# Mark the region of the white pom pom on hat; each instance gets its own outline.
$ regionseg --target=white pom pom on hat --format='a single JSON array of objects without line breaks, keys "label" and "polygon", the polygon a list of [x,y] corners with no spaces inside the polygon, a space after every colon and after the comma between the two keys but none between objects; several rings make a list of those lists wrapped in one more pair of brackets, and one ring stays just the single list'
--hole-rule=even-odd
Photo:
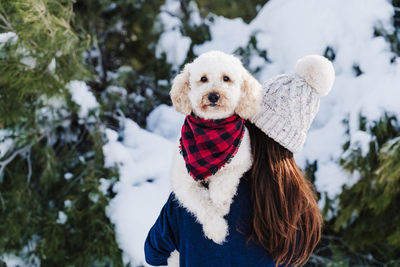
[{"label": "white pom pom on hat", "polygon": [[315,91],[319,96],[324,96],[328,94],[332,87],[334,82],[335,77],[335,73],[334,68],[331,62],[326,58],[322,56],[318,55],[307,55],[297,61],[295,68],[295,73],[299,76],[306,80],[306,81]]}]

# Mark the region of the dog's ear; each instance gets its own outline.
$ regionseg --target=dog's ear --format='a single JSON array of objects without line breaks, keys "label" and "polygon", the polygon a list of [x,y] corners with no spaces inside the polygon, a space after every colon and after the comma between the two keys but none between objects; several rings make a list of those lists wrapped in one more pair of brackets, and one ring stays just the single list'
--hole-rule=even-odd
[{"label": "dog's ear", "polygon": [[235,111],[237,115],[244,119],[248,119],[257,113],[259,109],[261,98],[261,91],[262,85],[246,70],[244,70],[243,80],[241,90],[241,97],[239,101],[238,105]]},{"label": "dog's ear", "polygon": [[180,112],[186,115],[190,115],[192,111],[191,104],[188,95],[190,88],[189,78],[190,74],[190,63],[187,63],[181,73],[176,76],[173,81],[172,87],[170,92],[170,96],[174,107],[176,111]]}]

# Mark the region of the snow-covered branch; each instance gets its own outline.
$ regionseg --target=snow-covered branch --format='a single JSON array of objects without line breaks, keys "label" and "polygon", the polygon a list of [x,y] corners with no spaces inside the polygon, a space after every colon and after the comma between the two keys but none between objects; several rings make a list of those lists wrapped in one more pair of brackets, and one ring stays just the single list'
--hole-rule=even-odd
[{"label": "snow-covered branch", "polygon": [[13,161],[16,156],[21,155],[22,155],[27,152],[30,151],[32,145],[28,145],[26,146],[21,148],[17,150],[6,159],[0,162],[0,182],[2,182],[3,173],[7,165]]}]

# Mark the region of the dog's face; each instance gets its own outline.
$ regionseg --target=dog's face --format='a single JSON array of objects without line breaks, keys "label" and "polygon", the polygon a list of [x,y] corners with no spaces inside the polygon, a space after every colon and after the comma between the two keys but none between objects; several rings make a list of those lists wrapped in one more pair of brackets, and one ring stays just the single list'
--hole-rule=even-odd
[{"label": "dog's face", "polygon": [[241,62],[236,58],[230,55],[223,54],[207,53],[197,58],[190,66],[190,90],[188,96],[194,113],[200,117],[207,119],[216,119],[228,117],[233,114],[239,102],[241,94],[242,75],[243,69]]},{"label": "dog's face", "polygon": [[239,59],[233,56],[217,51],[212,51],[201,55],[191,63],[187,64],[182,72],[174,80],[170,94],[176,110],[187,115],[193,112],[198,116],[207,119],[219,119],[228,117],[235,113],[246,119],[255,114],[259,105],[261,86],[244,68]]}]

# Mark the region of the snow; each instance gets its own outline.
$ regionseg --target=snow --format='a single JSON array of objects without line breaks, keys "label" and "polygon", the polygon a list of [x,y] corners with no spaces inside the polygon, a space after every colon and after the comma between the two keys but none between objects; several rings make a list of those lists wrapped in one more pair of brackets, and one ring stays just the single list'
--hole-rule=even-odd
[{"label": "snow", "polygon": [[118,133],[110,129],[105,130],[108,142],[103,148],[106,167],[118,166],[120,177],[119,181],[114,184],[113,190],[117,195],[111,200],[106,213],[115,227],[118,242],[120,247],[124,253],[124,262],[130,262],[134,266],[145,265],[143,247],[147,233],[157,217],[164,203],[167,199],[170,191],[169,178],[168,180],[174,143],[162,137],[142,129],[132,120],[125,119],[125,129],[121,134],[123,141],[118,141]]},{"label": "snow", "polygon": [[121,66],[118,70],[119,73],[128,73],[133,71],[133,68],[130,66]]},{"label": "snow", "polygon": [[100,181],[100,185],[99,187],[100,191],[104,194],[102,195],[107,195],[108,193],[109,188],[110,188],[113,183],[114,181],[115,183],[115,178],[109,179],[101,178]]},{"label": "snow", "polygon": [[359,149],[361,150],[361,154],[364,158],[365,157],[369,150],[369,144],[372,140],[371,135],[364,131],[356,130],[358,131],[353,132],[351,135],[350,149]]},{"label": "snow", "polygon": [[167,0],[165,4],[161,7],[161,11],[158,16],[158,20],[162,25],[164,29],[159,39],[156,49],[156,54],[159,58],[163,52],[166,53],[167,61],[174,66],[178,66],[182,64],[186,58],[186,56],[191,44],[191,40],[189,37],[181,35],[180,29],[182,25],[178,17],[179,15],[179,8],[180,4],[179,1]]},{"label": "snow", "polygon": [[25,261],[22,258],[12,254],[2,254],[0,257],[0,258],[5,264],[5,266],[10,267],[16,267],[27,266]]},{"label": "snow", "polygon": [[[366,153],[371,137],[359,129],[359,118],[360,114],[371,120],[375,120],[382,116],[384,109],[400,117],[400,70],[399,57],[392,65],[390,61],[394,55],[390,50],[390,45],[381,37],[374,37],[374,28],[382,28],[389,33],[393,32],[391,19],[394,11],[389,1],[381,0],[290,0],[284,1],[270,0],[260,10],[257,16],[250,24],[246,24],[240,19],[228,19],[214,15],[214,22],[210,23],[211,41],[194,47],[194,52],[198,54],[216,49],[232,54],[237,48],[246,46],[251,35],[256,35],[258,48],[268,51],[269,63],[257,55],[251,55],[250,66],[262,66],[256,76],[261,83],[280,73],[293,73],[296,60],[308,54],[323,54],[327,47],[331,47],[335,53],[334,66],[336,73],[335,84],[329,95],[321,98],[320,110],[309,131],[305,145],[302,151],[294,156],[300,167],[304,167],[306,160],[312,162],[318,160],[315,185],[322,196],[319,206],[323,208],[326,196],[333,200],[334,206],[339,202],[335,198],[341,191],[344,185],[352,186],[359,178],[359,173],[347,174],[338,164],[339,157],[343,156],[342,145],[346,141],[345,128],[341,120],[349,118],[350,144],[352,148],[360,148],[362,153]],[[107,208],[107,214],[115,226],[117,239],[124,254],[124,262],[130,262],[132,266],[146,265],[144,261],[143,243],[149,229],[153,224],[170,191],[169,178],[172,151],[176,144],[184,117],[174,111],[172,107],[161,105],[147,117],[147,129],[142,129],[134,122],[127,119],[123,131],[119,133],[109,129],[105,132],[109,142],[103,147],[107,167],[117,166],[121,178],[113,185],[107,184],[102,187],[106,192],[110,185],[116,194]],[[166,29],[157,46],[157,53],[165,52],[168,61],[176,67],[183,63],[191,41],[181,35],[179,29],[180,23],[176,16],[180,1],[167,0],[159,17]],[[352,66],[358,65],[363,73],[357,77]],[[196,17],[196,9],[192,6],[192,16]]]},{"label": "snow", "polygon": [[134,186],[145,182],[149,179],[156,179],[166,174],[165,170],[169,170],[169,164],[173,146],[172,142],[162,137],[142,129],[132,120],[125,119],[125,128],[122,134],[123,141],[119,142],[114,131],[109,129],[106,133],[109,141],[103,148],[105,155],[105,166],[108,167],[118,166],[120,173],[120,181],[114,187],[114,189],[119,187],[121,182],[129,184]]},{"label": "snow", "polygon": [[395,153],[396,150],[393,150],[393,146],[397,144],[399,144],[400,140],[400,136],[397,137],[392,139],[386,143],[384,147],[383,147],[381,151],[384,153]]},{"label": "snow", "polygon": [[15,267],[36,266],[41,266],[40,261],[38,257],[33,253],[37,247],[38,241],[39,243],[40,237],[37,235],[33,235],[32,237],[22,249],[16,254],[12,253],[2,254],[0,256],[0,261],[3,261],[7,267]]},{"label": "snow", "polygon": [[167,86],[169,84],[168,81],[169,80],[158,80],[158,85],[161,86]]},{"label": "snow", "polygon": [[56,60],[57,59],[53,58],[50,63],[48,67],[49,72],[54,73],[55,73],[56,67]]},{"label": "snow", "polygon": [[58,214],[58,219],[55,221],[60,224],[65,224],[68,218],[66,214],[63,211],[59,211]]},{"label": "snow", "polygon": [[64,176],[65,179],[68,180],[72,179],[73,178],[73,174],[71,173],[65,173]]},{"label": "snow", "polygon": [[91,192],[90,194],[89,192],[89,196],[88,196],[90,200],[94,203],[97,203],[100,197],[99,194]]},{"label": "snow", "polygon": [[219,16],[215,16],[214,19],[215,23],[210,29],[211,37],[211,41],[208,42],[200,46],[195,46],[194,52],[199,55],[202,53],[212,50],[218,50],[223,51],[228,53],[232,53],[239,47],[243,47],[247,45],[249,38],[248,38],[252,32],[252,30],[241,18],[229,19]]},{"label": "snow", "polygon": [[71,208],[73,206],[72,201],[68,199],[69,200],[65,200],[64,203],[64,207],[67,209]]},{"label": "snow", "polygon": [[[331,199],[341,192],[341,187],[353,178],[343,175],[336,161],[342,153],[341,147],[345,140],[343,134],[345,130],[341,122],[349,114],[351,133],[355,133],[351,142],[366,151],[370,138],[358,131],[358,117],[360,112],[370,120],[376,120],[382,115],[384,110],[388,110],[396,114],[400,114],[400,107],[395,99],[400,99],[400,91],[398,85],[400,81],[400,67],[398,63],[390,64],[390,60],[394,55],[390,50],[390,45],[381,37],[374,37],[374,27],[381,27],[389,33],[393,31],[391,20],[394,10],[389,2],[381,0],[362,0],[344,1],[328,0],[324,1],[314,0],[302,1],[296,0],[282,1],[270,0],[260,11],[255,19],[249,25],[218,16],[211,30],[212,40],[195,48],[196,54],[217,49],[233,54],[237,47],[244,47],[251,34],[256,34],[258,48],[267,50],[271,64],[266,63],[256,77],[262,82],[280,73],[293,73],[296,61],[307,54],[323,54],[327,47],[331,47],[335,53],[334,66],[336,73],[336,79],[333,89],[328,96],[321,98],[321,108],[311,128],[303,151],[295,156],[300,166],[304,167],[306,159],[312,161],[318,159],[317,190],[327,193]],[[353,65],[359,65],[363,72],[361,76],[355,77]],[[252,62],[261,60],[253,55]]]},{"label": "snow", "polygon": [[35,68],[37,59],[33,57],[29,56],[21,58],[20,62],[24,64],[31,69],[34,69]]},{"label": "snow", "polygon": [[169,140],[174,141],[178,140],[184,120],[185,116],[176,112],[172,107],[162,104],[156,108],[151,112],[147,118],[147,129],[151,132],[161,136]]},{"label": "snow", "polygon": [[126,89],[125,88],[113,85],[109,86],[108,85],[107,89],[106,89],[108,93],[113,93],[119,95],[121,97],[126,97],[127,93]]},{"label": "snow", "polygon": [[5,33],[0,33],[0,44],[3,43],[5,43],[11,40],[18,38],[17,34],[13,32],[7,32]]},{"label": "snow", "polygon": [[74,81],[69,82],[66,87],[68,88],[71,94],[72,98],[72,99],[75,103],[79,105],[80,109],[78,114],[81,119],[88,117],[90,109],[91,110],[96,109],[100,106],[99,105],[95,97],[92,92],[90,92],[89,88],[86,84],[85,82],[81,81],[74,80]]},{"label": "snow", "polygon": [[7,137],[8,136],[10,135],[10,132],[6,130],[1,130],[0,128],[0,159],[5,156],[7,152],[13,148],[14,143],[12,139]]},{"label": "snow", "polygon": [[[166,54],[167,58],[167,62],[168,62],[174,65],[180,65],[185,59],[189,48],[191,43],[191,41],[189,37],[182,36],[179,30],[175,29],[168,32],[162,34],[158,43],[156,53],[159,58],[163,51],[170,51]],[[176,40],[180,40],[177,43]]]},{"label": "snow", "polygon": [[128,97],[128,98],[133,100],[135,103],[139,103],[145,101],[145,99],[142,95],[138,94],[137,94],[133,92],[134,93],[129,94]]}]

